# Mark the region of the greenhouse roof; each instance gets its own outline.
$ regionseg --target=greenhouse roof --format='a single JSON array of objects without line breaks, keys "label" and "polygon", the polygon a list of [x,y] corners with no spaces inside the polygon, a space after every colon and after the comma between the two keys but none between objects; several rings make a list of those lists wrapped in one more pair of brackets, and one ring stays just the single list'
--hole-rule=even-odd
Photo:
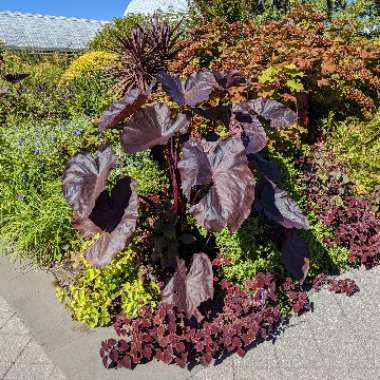
[{"label": "greenhouse roof", "polygon": [[163,12],[168,12],[172,11],[177,12],[186,11],[188,4],[188,0],[131,0],[125,12],[125,15],[136,13],[151,14],[159,10]]},{"label": "greenhouse roof", "polygon": [[103,21],[53,16],[48,16],[37,14],[22,13],[5,11],[0,13],[0,41],[4,43],[6,47],[19,50],[55,52],[53,51],[66,52],[73,52],[85,49],[96,34],[107,22]]}]

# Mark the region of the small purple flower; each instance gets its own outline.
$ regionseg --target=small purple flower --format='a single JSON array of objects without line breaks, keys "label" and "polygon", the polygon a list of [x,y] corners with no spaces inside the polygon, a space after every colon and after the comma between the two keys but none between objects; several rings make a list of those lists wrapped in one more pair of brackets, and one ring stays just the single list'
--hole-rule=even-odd
[{"label": "small purple flower", "polygon": [[80,136],[82,135],[83,129],[78,128],[74,130],[74,135],[79,137]]},{"label": "small purple flower", "polygon": [[39,148],[35,148],[34,151],[35,154],[40,154],[41,152],[41,150]]},{"label": "small purple flower", "polygon": [[23,146],[25,143],[25,139],[20,139],[19,141],[18,139],[18,144],[19,146]]}]

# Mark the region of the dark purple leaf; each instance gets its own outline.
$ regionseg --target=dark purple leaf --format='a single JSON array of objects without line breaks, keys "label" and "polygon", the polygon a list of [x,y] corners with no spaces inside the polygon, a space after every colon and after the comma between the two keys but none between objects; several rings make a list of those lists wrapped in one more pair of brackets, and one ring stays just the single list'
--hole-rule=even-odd
[{"label": "dark purple leaf", "polygon": [[188,318],[195,316],[199,322],[203,318],[198,309],[198,306],[203,302],[213,298],[214,294],[213,277],[212,265],[208,256],[204,253],[198,253],[193,255],[193,261],[188,274],[185,261],[177,258],[177,269],[174,275],[161,294],[162,302],[176,306],[187,314]]},{"label": "dark purple leaf", "polygon": [[258,98],[247,102],[252,111],[262,117],[266,120],[270,121],[270,126],[275,129],[287,127],[295,123],[298,119],[296,112],[293,111],[282,104],[276,101],[270,99],[262,98]]},{"label": "dark purple leaf", "polygon": [[233,87],[241,86],[247,84],[247,80],[238,70],[234,70],[226,74],[226,73],[222,72],[215,72],[213,73],[216,81],[219,86],[221,90],[227,90]]},{"label": "dark purple leaf", "polygon": [[249,113],[249,107],[247,107],[247,103],[243,103],[239,104],[234,104],[232,108],[232,115],[230,125],[230,131],[232,135],[239,136],[242,138],[247,154],[254,154],[259,152],[265,148],[268,142],[268,138],[264,129],[260,121],[256,116]]},{"label": "dark purple leaf", "polygon": [[206,154],[204,154],[203,147],[196,141],[191,140],[184,145],[182,150],[184,158],[178,165],[181,174],[182,184],[182,189],[185,196],[190,199],[191,189],[196,186],[207,185],[211,183],[212,179],[212,171],[209,160]]},{"label": "dark purple leaf", "polygon": [[259,172],[265,177],[271,181],[277,184],[280,182],[281,178],[281,173],[279,168],[275,162],[266,160],[263,158],[258,154],[252,154],[247,157],[249,161],[254,163]]},{"label": "dark purple leaf", "polygon": [[63,188],[65,199],[75,212],[76,218],[83,219],[88,218],[95,206],[96,200],[104,190],[109,173],[114,166],[117,159],[109,146],[105,150],[97,152],[95,158],[89,153],[79,154],[67,162],[63,177]]},{"label": "dark purple leaf", "polygon": [[296,278],[302,284],[305,280],[309,270],[309,252],[307,244],[297,231],[292,230],[287,232],[281,246],[282,255],[281,260],[288,272]]},{"label": "dark purple leaf", "polygon": [[177,103],[183,106],[187,105],[193,107],[197,106],[198,104],[208,100],[210,95],[216,86],[216,82],[213,74],[209,72],[195,72],[186,80],[182,80],[177,76],[173,76],[165,72],[160,72],[157,76],[158,81],[160,81],[166,93]]},{"label": "dark purple leaf", "polygon": [[166,145],[170,137],[179,132],[185,132],[189,124],[189,116],[186,114],[179,114],[175,120],[172,119],[170,111],[164,103],[144,108],[133,116],[124,129],[121,135],[121,142],[123,147],[127,153],[133,153],[140,152],[158,145]]},{"label": "dark purple leaf", "polygon": [[212,142],[202,142],[192,141],[185,144],[183,151],[183,157],[178,166],[182,180],[184,193],[188,198],[191,187],[199,185],[212,185],[207,193],[200,202],[191,208],[191,212],[200,225],[213,232],[220,232],[226,225],[231,233],[236,232],[244,221],[249,216],[254,198],[255,186],[254,178],[248,164],[243,144],[237,138]]},{"label": "dark purple leaf", "polygon": [[231,112],[231,106],[215,106],[217,107],[203,108],[196,108],[195,107],[194,112],[207,119],[208,119],[213,122],[222,122],[227,128],[230,124]]},{"label": "dark purple leaf", "polygon": [[102,130],[113,127],[117,125],[136,112],[145,104],[147,100],[149,95],[149,91],[144,93],[137,88],[128,91],[120,100],[114,102],[110,108],[106,110],[102,117],[98,123],[99,129]]},{"label": "dark purple leaf", "polygon": [[307,229],[309,228],[309,224],[306,218],[294,200],[290,197],[288,193],[282,190],[273,182],[266,178],[265,177],[257,188],[256,200],[255,204],[256,210],[264,215],[269,219],[281,225],[286,228]]},{"label": "dark purple leaf", "polygon": [[139,202],[135,182],[129,177],[119,181],[114,188],[110,196],[103,192],[97,201],[96,205],[89,219],[96,225],[102,229],[102,235],[85,251],[84,255],[93,267],[103,267],[109,264],[117,254],[123,250],[134,235],[138,214],[138,208]]},{"label": "dark purple leaf", "polygon": [[16,73],[14,74],[7,74],[3,76],[4,80],[11,83],[16,83],[23,80],[24,79],[30,76],[30,74],[20,73]]}]

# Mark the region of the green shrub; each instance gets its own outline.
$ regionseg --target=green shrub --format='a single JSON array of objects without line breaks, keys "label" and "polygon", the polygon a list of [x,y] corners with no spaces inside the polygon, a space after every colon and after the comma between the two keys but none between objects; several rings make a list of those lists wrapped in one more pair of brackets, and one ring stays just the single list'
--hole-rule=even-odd
[{"label": "green shrub", "polygon": [[94,39],[90,44],[89,49],[99,51],[97,50],[112,51],[117,51],[120,46],[120,42],[117,37],[124,34],[127,34],[143,20],[143,15],[131,15],[126,17],[120,18],[115,18],[108,24],[100,30]]},{"label": "green shrub", "polygon": [[138,193],[144,195],[150,193],[159,193],[168,188],[168,180],[164,170],[159,167],[159,164],[151,159],[149,152],[142,152],[131,155],[123,155],[124,162],[122,170],[123,170],[124,174],[131,176],[138,182]]},{"label": "green shrub", "polygon": [[53,262],[60,259],[75,246],[78,237],[71,226],[71,212],[64,199],[61,189],[61,176],[67,159],[81,150],[86,130],[89,126],[88,120],[84,118],[79,118],[69,123],[51,124],[31,124],[9,125],[2,129],[0,137],[0,234],[5,240],[14,242],[14,249],[17,254],[31,257],[37,263],[43,265],[49,265]]},{"label": "green shrub", "polygon": [[115,315],[122,312],[133,318],[137,316],[140,309],[144,306],[156,307],[159,299],[159,287],[154,281],[145,281],[139,276],[138,272],[132,251],[130,249],[119,255],[109,265],[102,269],[97,269],[92,267],[83,259],[84,268],[81,272],[73,285],[65,288],[57,288],[57,298],[62,302],[64,302],[74,319],[86,324],[91,327],[106,326],[111,324]]},{"label": "green shrub", "polygon": [[338,159],[345,164],[350,174],[350,178],[355,182],[358,193],[371,191],[376,185],[380,185],[380,113],[376,113],[370,121],[362,121],[352,118],[350,118],[342,122],[334,123],[334,131],[331,136],[327,141],[329,146],[335,153]]},{"label": "green shrub", "polygon": [[216,243],[222,255],[230,260],[234,265],[223,267],[223,274],[230,280],[242,284],[245,280],[253,278],[259,272],[264,272],[269,271],[283,278],[284,270],[280,261],[280,253],[271,241],[267,231],[263,222],[259,217],[253,216],[246,220],[237,233],[232,235],[226,230],[216,235]]},{"label": "green shrub", "polygon": [[103,72],[108,67],[116,63],[117,59],[117,55],[113,53],[102,51],[92,51],[82,55],[72,62],[68,68],[66,69],[61,78],[61,83],[69,82],[82,77],[90,77],[95,74],[99,72]]}]

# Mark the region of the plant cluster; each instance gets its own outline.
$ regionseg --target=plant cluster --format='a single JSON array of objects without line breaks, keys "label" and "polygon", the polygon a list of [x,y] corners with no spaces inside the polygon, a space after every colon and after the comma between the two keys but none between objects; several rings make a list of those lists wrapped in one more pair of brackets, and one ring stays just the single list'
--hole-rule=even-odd
[{"label": "plant cluster", "polygon": [[308,205],[322,221],[332,228],[334,232],[332,239],[339,245],[345,247],[349,250],[349,259],[352,264],[359,263],[368,266],[378,265],[379,261],[379,221],[378,208],[373,206],[368,198],[355,196],[354,185],[350,180],[341,164],[337,162],[333,153],[325,153],[323,146],[318,146],[311,155],[305,159],[301,158],[302,179],[306,185],[308,190],[307,195]]},{"label": "plant cluster", "polygon": [[343,293],[350,297],[358,291],[360,291],[355,281],[350,279],[337,279],[329,278],[326,274],[322,273],[315,278],[313,285],[313,291],[319,292],[322,288],[327,287],[329,291],[333,292],[338,294]]},{"label": "plant cluster", "polygon": [[179,46],[181,50],[174,61],[170,64],[169,69],[174,72],[187,75],[201,69],[226,70],[238,70],[251,80],[250,90],[260,95],[271,96],[283,101],[296,104],[301,120],[306,124],[321,113],[334,109],[338,112],[355,113],[359,110],[371,110],[378,102],[378,92],[380,81],[377,70],[380,54],[379,47],[366,39],[346,40],[337,25],[326,24],[326,15],[316,12],[309,6],[293,8],[287,16],[277,21],[268,22],[259,26],[253,22],[229,24],[219,19],[192,29],[186,38],[180,41]]},{"label": "plant cluster", "polygon": [[332,150],[336,156],[345,166],[356,186],[356,192],[372,192],[376,186],[380,184],[380,163],[378,157],[380,150],[380,115],[376,112],[369,120],[364,122],[356,119],[349,119],[339,122],[333,123],[333,129],[327,141],[328,148]]},{"label": "plant cluster", "polygon": [[[176,235],[180,236],[188,229],[185,215],[189,204],[191,214],[198,224],[213,234],[226,228],[234,234],[251,213],[253,207],[266,218],[280,225],[278,240],[283,253],[282,260],[288,270],[297,278],[304,282],[309,266],[307,245],[295,230],[308,228],[308,222],[297,205],[283,189],[279,188],[279,175],[277,166],[257,155],[267,144],[267,135],[260,119],[267,120],[270,128],[277,129],[282,128],[297,121],[295,113],[278,102],[262,98],[244,102],[212,106],[207,104],[213,91],[225,92],[236,85],[242,86],[247,81],[237,72],[229,74],[205,72],[194,73],[186,81],[161,71],[157,77],[167,95],[178,104],[174,120],[167,104],[159,103],[141,108],[148,97],[137,88],[132,90],[110,108],[101,121],[101,129],[118,124],[129,114],[133,114],[122,130],[121,143],[125,151],[130,154],[153,148],[159,149],[166,162],[169,173],[172,196],[172,207],[175,217]],[[84,254],[92,265],[102,267],[108,264],[125,246],[132,239],[137,223],[139,198],[136,192],[136,182],[129,176],[118,181],[110,194],[105,189],[107,178],[117,159],[109,147],[102,151],[98,151],[95,158],[88,154],[79,154],[67,163],[63,180],[63,187],[66,199],[74,211],[74,224],[83,237],[90,237],[100,232],[101,236]],[[201,319],[196,306],[213,296],[211,261],[205,253],[199,253],[193,256],[192,265],[188,273],[185,261],[177,257],[177,270],[162,293],[163,300],[185,309],[188,317],[194,315]],[[192,118],[200,113],[212,122],[221,118],[229,128],[230,137],[223,139],[215,135],[203,136],[190,134]],[[253,171],[261,176],[256,186]]]},{"label": "plant cluster", "polygon": [[73,280],[71,284],[63,284],[57,288],[57,296],[60,301],[64,302],[74,319],[86,324],[91,327],[107,326],[112,322],[115,315],[122,313],[134,318],[138,316],[140,310],[144,307],[156,308],[159,295],[159,287],[155,282],[145,279],[142,272],[139,270],[131,249],[128,250],[112,261],[110,265],[102,269],[93,268],[83,261],[83,267],[79,272],[78,276]]},{"label": "plant cluster", "polygon": [[186,366],[190,363],[199,363],[205,366],[222,357],[227,353],[237,352],[240,356],[244,356],[247,348],[256,342],[266,338],[272,333],[280,322],[281,316],[280,310],[271,304],[277,299],[277,288],[272,276],[268,273],[259,273],[256,278],[246,283],[246,291],[224,279],[219,285],[225,294],[222,309],[218,312],[214,309],[201,324],[196,324],[192,321],[187,319],[186,315],[171,305],[161,304],[155,312],[145,309],[140,313],[140,318],[134,320],[122,317],[115,323],[114,328],[121,340],[111,339],[103,342],[100,352],[105,368],[123,367],[131,369],[139,363],[149,361],[155,358],[168,364],[175,363],[182,367]]}]

